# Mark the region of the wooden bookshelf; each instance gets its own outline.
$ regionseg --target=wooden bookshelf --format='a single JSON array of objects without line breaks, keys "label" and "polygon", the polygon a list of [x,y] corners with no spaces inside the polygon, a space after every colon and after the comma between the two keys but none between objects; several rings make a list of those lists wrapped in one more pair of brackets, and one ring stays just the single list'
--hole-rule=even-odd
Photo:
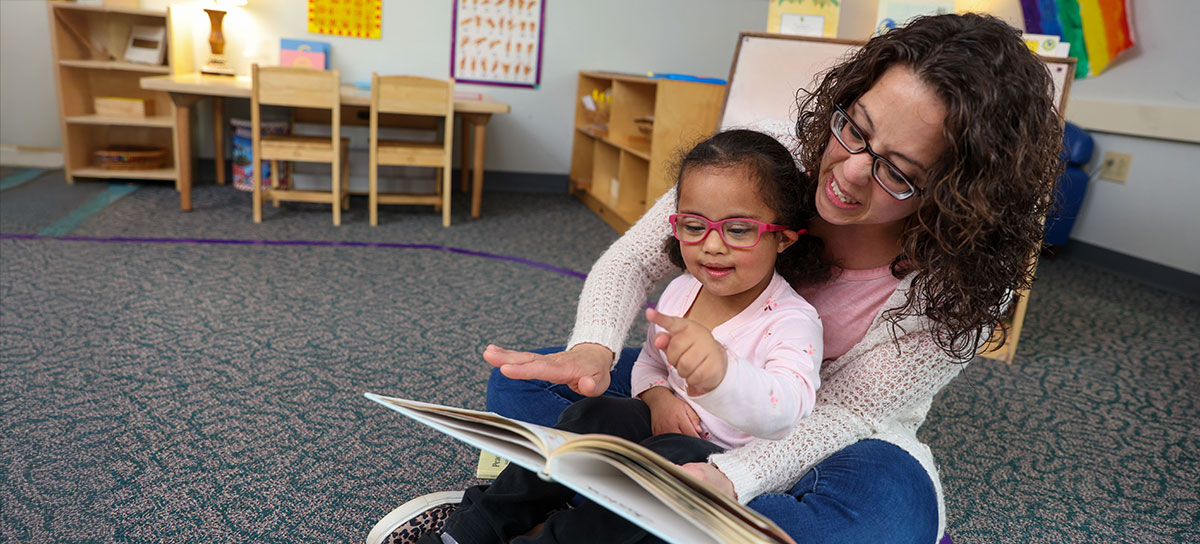
[{"label": "wooden bookshelf", "polygon": [[[190,22],[173,20],[170,10],[156,10],[114,5],[81,5],[71,2],[51,0],[47,4],[60,117],[66,181],[73,183],[78,178],[117,179],[176,179],[177,144],[174,140],[175,108],[167,92],[142,90],[139,80],[149,75],[194,72],[192,56]],[[98,166],[93,157],[96,150],[115,145],[153,145],[167,148],[167,162],[160,168],[145,170],[109,170]],[[123,60],[133,26],[157,26],[165,28],[166,55],[162,64],[146,64]],[[153,103],[153,115],[145,117],[98,115],[94,107],[94,98],[112,96],[146,99]]]},{"label": "wooden bookshelf", "polygon": [[[623,232],[636,221],[653,202],[674,185],[673,170],[679,151],[711,135],[716,128],[724,92],[724,85],[675,80],[657,79],[611,72],[581,71],[578,77],[570,174],[571,188],[580,200],[619,232]],[[583,97],[611,90],[611,101],[596,113],[583,106]],[[652,128],[642,131],[637,121],[653,118]]]}]

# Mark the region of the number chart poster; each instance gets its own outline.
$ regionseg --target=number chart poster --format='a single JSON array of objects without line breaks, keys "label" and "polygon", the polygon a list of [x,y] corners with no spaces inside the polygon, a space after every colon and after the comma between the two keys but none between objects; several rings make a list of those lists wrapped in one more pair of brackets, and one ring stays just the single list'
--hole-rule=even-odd
[{"label": "number chart poster", "polygon": [[381,39],[381,8],[382,0],[308,0],[308,33],[375,39]]},{"label": "number chart poster", "polygon": [[545,0],[455,0],[452,36],[451,74],[458,82],[536,88],[540,83]]}]

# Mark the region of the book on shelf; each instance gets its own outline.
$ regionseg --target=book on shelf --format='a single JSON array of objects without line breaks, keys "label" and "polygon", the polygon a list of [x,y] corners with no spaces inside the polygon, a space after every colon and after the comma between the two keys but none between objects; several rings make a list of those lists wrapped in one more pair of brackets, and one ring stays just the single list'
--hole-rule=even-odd
[{"label": "book on shelf", "polygon": [[578,434],[506,418],[497,414],[366,393],[367,398],[472,446],[480,448],[570,488],[669,542],[686,543],[791,543],[791,538],[773,522],[686,473],[681,468],[660,455],[640,445],[618,437],[598,434]]}]

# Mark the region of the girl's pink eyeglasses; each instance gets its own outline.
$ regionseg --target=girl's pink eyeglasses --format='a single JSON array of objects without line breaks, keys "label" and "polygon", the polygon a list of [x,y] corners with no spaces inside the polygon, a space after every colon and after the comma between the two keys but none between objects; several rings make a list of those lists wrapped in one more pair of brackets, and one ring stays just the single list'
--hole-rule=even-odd
[{"label": "girl's pink eyeglasses", "polygon": [[[669,221],[672,226],[674,237],[682,243],[695,244],[702,242],[712,230],[716,230],[726,245],[732,248],[747,249],[755,247],[759,242],[763,233],[793,230],[783,225],[766,223],[748,218],[731,218],[713,222],[701,215],[681,213],[669,216]],[[807,231],[800,229],[797,234],[802,234]]]}]

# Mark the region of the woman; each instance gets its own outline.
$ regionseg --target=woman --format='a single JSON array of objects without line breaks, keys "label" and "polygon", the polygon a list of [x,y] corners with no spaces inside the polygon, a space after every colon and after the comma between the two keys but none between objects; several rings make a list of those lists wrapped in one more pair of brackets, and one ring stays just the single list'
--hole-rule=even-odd
[{"label": "woman", "polygon": [[[822,314],[826,355],[814,412],[782,441],[760,440],[684,467],[722,491],[773,519],[799,542],[936,542],[945,529],[941,488],[931,451],[915,437],[935,394],[962,370],[1004,315],[1010,293],[1031,283],[1030,259],[1042,238],[1041,222],[1060,168],[1061,124],[1051,98],[1051,81],[1044,64],[1025,47],[1017,31],[991,16],[968,14],[924,17],[871,40],[845,62],[827,72],[813,93],[802,93],[794,133],[778,135],[794,152],[814,201],[810,233],[824,242],[822,257],[832,278],[819,284],[795,286]],[[613,362],[652,285],[672,272],[661,242],[670,236],[665,218],[674,209],[676,194],[666,194],[596,262],[584,286],[569,350],[553,354],[512,352],[489,345],[483,356],[497,368],[489,385],[488,408],[513,417],[552,423],[561,409],[582,395],[628,394],[628,353]]]}]

